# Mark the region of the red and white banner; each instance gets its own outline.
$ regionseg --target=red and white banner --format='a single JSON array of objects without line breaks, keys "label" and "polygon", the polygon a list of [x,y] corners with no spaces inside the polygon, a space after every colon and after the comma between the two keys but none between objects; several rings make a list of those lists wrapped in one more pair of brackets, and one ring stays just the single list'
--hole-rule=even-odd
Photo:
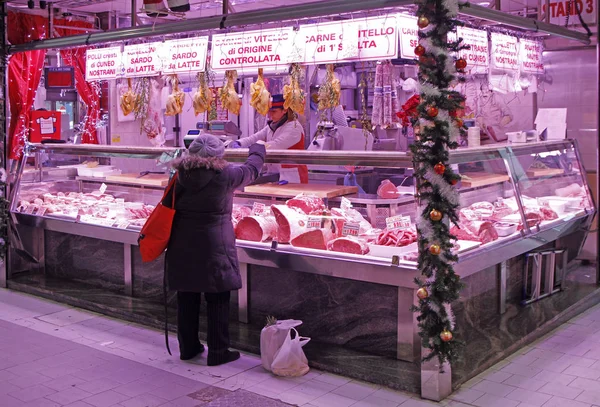
[{"label": "red and white banner", "polygon": [[467,45],[471,48],[459,51],[459,56],[467,61],[467,65],[466,72],[473,74],[484,74],[488,72],[489,68],[489,56],[488,35],[487,31],[479,30],[466,27],[457,27],[457,36],[463,39],[463,45]]},{"label": "red and white banner", "polygon": [[541,42],[524,39],[519,39],[519,58],[521,71],[527,73],[540,74],[544,73],[544,66],[542,60],[543,47]]},{"label": "red and white banner", "polygon": [[114,79],[122,75],[123,66],[122,65],[122,56],[121,47],[109,47],[111,48],[91,49],[86,50],[86,81],[93,81]]},{"label": "red and white banner", "polygon": [[388,59],[397,57],[397,28],[394,16],[370,18],[351,21],[325,23],[300,26],[300,39],[305,48],[304,62],[317,64],[347,61],[362,61]]},{"label": "red and white banner", "polygon": [[303,62],[304,52],[304,43],[296,31],[291,27],[281,27],[283,28],[242,32],[222,34],[213,34],[212,39],[212,50],[211,65],[214,70],[238,70],[264,68],[284,68],[287,72],[287,65],[293,62]]},{"label": "red and white banner", "polygon": [[[567,16],[569,16],[568,25],[581,25],[577,11],[581,13],[582,18],[585,23],[590,24],[596,23],[597,9],[597,0],[551,0],[549,4],[550,20],[551,23],[563,26],[567,23]],[[545,16],[546,8],[546,4],[544,0],[542,3],[542,12]]]},{"label": "red and white banner", "polygon": [[203,72],[205,68],[209,37],[205,36],[199,37],[165,41],[163,48],[163,68],[162,72],[166,74],[170,74],[194,72]]},{"label": "red and white banner", "polygon": [[134,77],[157,76],[162,70],[162,61],[160,57],[162,49],[163,43],[159,42],[155,42],[153,43],[148,43],[125,46],[123,54],[124,66],[124,73],[125,77]]},{"label": "red and white banner", "polygon": [[417,18],[412,16],[404,15],[398,15],[397,18],[400,37],[400,54],[402,58],[417,59],[414,50],[419,43],[418,32]]},{"label": "red and white banner", "polygon": [[491,33],[491,54],[492,66],[494,69],[506,71],[518,71],[520,67],[518,56],[518,39],[515,37],[503,34],[495,33]]}]

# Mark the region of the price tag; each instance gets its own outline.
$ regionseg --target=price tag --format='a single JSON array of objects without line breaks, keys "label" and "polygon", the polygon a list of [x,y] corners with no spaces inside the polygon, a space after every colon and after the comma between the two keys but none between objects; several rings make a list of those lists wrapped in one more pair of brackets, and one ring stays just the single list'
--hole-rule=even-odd
[{"label": "price tag", "polygon": [[39,207],[37,212],[36,215],[39,216],[44,216],[47,210],[47,208],[42,206],[40,207]]},{"label": "price tag", "polygon": [[360,229],[360,223],[345,222],[342,228],[342,236],[351,236],[358,237]]},{"label": "price tag", "polygon": [[540,198],[537,198],[537,203],[539,206],[548,208],[550,207],[549,200]]},{"label": "price tag", "polygon": [[266,208],[265,204],[257,202],[254,202],[252,211],[252,215],[257,216],[263,216],[265,213],[265,208]]},{"label": "price tag", "polygon": [[319,217],[310,217],[308,218],[307,227],[309,229],[318,229],[323,227],[323,218]]},{"label": "price tag", "polygon": [[115,203],[120,206],[124,206],[125,202],[124,198],[117,198],[116,200],[115,198]]},{"label": "price tag", "polygon": [[103,182],[99,189],[100,193],[100,194],[104,194],[105,193],[107,189],[107,185],[104,183]]},{"label": "price tag", "polygon": [[118,229],[127,229],[130,224],[128,221],[124,220],[119,222],[118,221],[117,225],[116,225]]},{"label": "price tag", "polygon": [[26,209],[25,208],[25,213],[29,215],[32,215],[34,211],[37,208],[33,205],[28,205]]},{"label": "price tag", "polygon": [[352,208],[352,204],[349,199],[345,198],[347,197],[342,197],[341,200],[341,209],[344,211],[348,209]]},{"label": "price tag", "polygon": [[387,218],[386,219],[386,226],[387,230],[392,230],[405,229],[410,228],[411,224],[410,217],[408,216],[399,215]]},{"label": "price tag", "polygon": [[480,220],[480,216],[474,211],[470,209],[463,209],[462,208],[461,213],[468,221],[476,221]]}]

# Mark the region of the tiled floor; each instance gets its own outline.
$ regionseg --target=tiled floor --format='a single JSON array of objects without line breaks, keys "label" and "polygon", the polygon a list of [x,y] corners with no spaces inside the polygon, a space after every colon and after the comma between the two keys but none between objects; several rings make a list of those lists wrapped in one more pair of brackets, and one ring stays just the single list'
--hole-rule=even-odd
[{"label": "tiled floor", "polygon": [[[163,336],[160,332],[7,290],[0,290],[0,406],[141,407],[164,406],[182,407],[203,406],[277,407],[289,404],[310,407],[426,407],[431,406],[464,407],[470,406],[489,407],[600,407],[600,306],[589,310],[530,346],[526,347],[467,383],[447,400],[441,403],[433,403],[377,386],[313,370],[303,377],[288,379],[273,376],[260,366],[260,359],[252,355],[243,355],[239,361],[221,367],[207,367],[203,356],[191,362],[182,362],[166,353]],[[176,339],[171,338],[171,349],[177,349]]]}]

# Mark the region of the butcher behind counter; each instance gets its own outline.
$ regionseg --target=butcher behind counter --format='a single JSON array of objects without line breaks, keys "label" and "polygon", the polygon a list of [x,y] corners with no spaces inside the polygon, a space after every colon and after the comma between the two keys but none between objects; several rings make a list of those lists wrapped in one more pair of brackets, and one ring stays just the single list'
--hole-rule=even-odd
[{"label": "butcher behind counter", "polygon": [[[284,108],[284,97],[280,94],[272,95],[272,101],[268,116],[269,120],[263,129],[252,135],[241,139],[230,144],[230,148],[246,148],[259,141],[265,141],[267,149],[298,150],[304,150],[305,142],[305,137],[303,127],[297,119],[296,113],[290,108]],[[285,180],[292,183],[308,183],[308,168],[303,165],[281,165],[279,169],[280,175],[280,180]]]}]

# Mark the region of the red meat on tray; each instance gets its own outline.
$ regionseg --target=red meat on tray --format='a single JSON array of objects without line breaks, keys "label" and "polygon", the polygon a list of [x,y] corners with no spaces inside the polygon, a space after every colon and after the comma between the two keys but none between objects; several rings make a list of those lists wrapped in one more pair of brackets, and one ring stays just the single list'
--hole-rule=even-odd
[{"label": "red meat on tray", "polygon": [[334,239],[334,236],[331,229],[321,228],[319,229],[313,229],[307,230],[297,236],[291,240],[291,245],[295,247],[315,249],[323,250],[327,250],[327,245],[330,241]]},{"label": "red meat on tray", "polygon": [[257,242],[262,242],[270,240],[277,236],[277,224],[274,216],[268,216],[264,217],[260,216],[249,216],[241,219],[237,224],[235,231],[237,239],[252,241]]},{"label": "red meat on tray", "polygon": [[398,198],[400,194],[397,188],[391,181],[386,179],[387,180],[383,180],[377,190],[378,197],[385,199],[391,199]]},{"label": "red meat on tray", "polygon": [[273,205],[271,209],[276,221],[278,229],[277,234],[277,242],[284,244],[288,243],[306,230],[307,222],[306,215],[293,208],[291,208],[285,205]]},{"label": "red meat on tray", "polygon": [[300,209],[303,213],[308,214],[316,213],[325,209],[327,209],[322,199],[316,196],[304,195],[301,194],[287,201],[286,205],[291,208],[296,208]]},{"label": "red meat on tray", "polygon": [[340,237],[329,242],[327,248],[328,250],[338,252],[354,254],[363,255],[368,253],[369,249],[367,244],[357,239],[349,237]]},{"label": "red meat on tray", "polygon": [[460,228],[454,225],[449,232],[460,240],[478,241],[484,244],[494,241],[498,239],[498,234],[492,222],[486,221],[474,221],[470,222],[466,221],[461,223]]}]

